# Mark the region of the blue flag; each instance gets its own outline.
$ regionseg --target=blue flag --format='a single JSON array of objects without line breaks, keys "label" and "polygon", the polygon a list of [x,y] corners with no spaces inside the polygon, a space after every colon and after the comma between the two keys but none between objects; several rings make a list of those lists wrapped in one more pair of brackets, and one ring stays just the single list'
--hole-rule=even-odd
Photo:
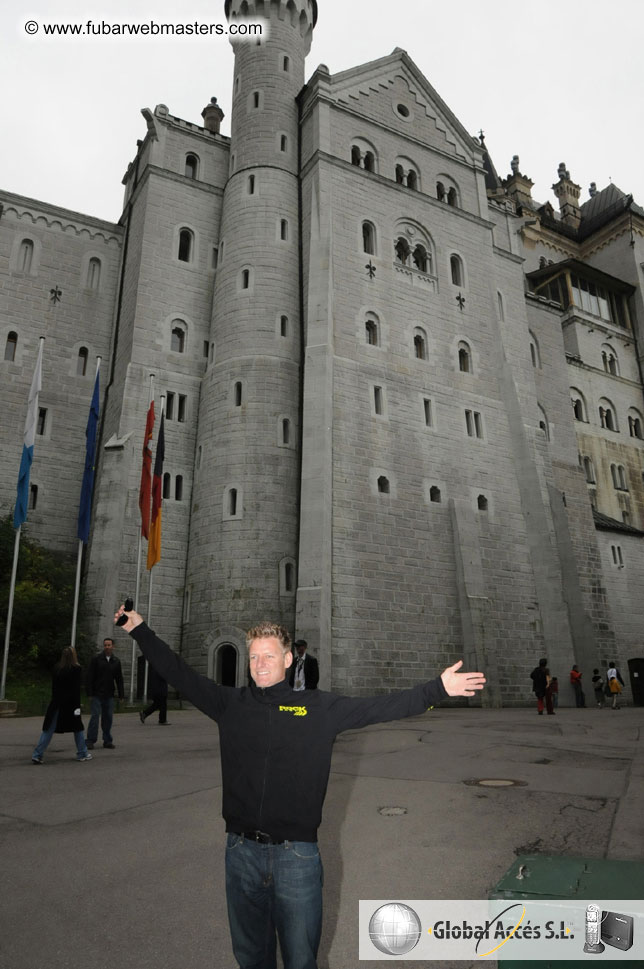
[{"label": "blue flag", "polygon": [[88,542],[89,536],[92,500],[95,472],[96,444],[99,413],[99,373],[97,369],[93,394],[89,412],[86,430],[86,449],[85,466],[81,491],[78,521],[78,539],[85,544]]},{"label": "blue flag", "polygon": [[27,518],[30,472],[33,458],[36,430],[39,410],[38,405],[39,394],[42,382],[42,363],[43,339],[39,346],[38,356],[29,393],[27,417],[25,424],[22,454],[18,481],[16,502],[14,512],[14,528],[20,528]]}]

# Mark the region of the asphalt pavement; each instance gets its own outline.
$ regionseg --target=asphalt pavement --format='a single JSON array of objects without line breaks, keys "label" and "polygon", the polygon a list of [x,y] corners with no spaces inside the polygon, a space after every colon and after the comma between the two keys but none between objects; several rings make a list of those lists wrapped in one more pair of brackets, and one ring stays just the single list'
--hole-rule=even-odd
[{"label": "asphalt pavement", "polygon": [[[485,899],[518,855],[534,853],[580,857],[644,860],[644,708],[559,708],[555,717],[538,716],[533,709],[488,710],[445,707],[408,720],[343,734],[336,742],[320,840],[325,870],[325,921],[319,969],[369,969],[392,961],[358,961],[358,900]],[[229,941],[224,893],[223,830],[217,726],[196,710],[170,711],[171,726],[159,727],[153,716],[142,726],[135,711],[115,716],[113,751],[97,745],[92,762],[76,763],[73,735],[55,735],[42,766],[31,765],[31,752],[40,732],[41,718],[0,719],[0,874],[0,969],[237,969]],[[396,958],[397,967],[416,969],[420,962]],[[469,967],[470,963],[457,962],[440,966]]]}]

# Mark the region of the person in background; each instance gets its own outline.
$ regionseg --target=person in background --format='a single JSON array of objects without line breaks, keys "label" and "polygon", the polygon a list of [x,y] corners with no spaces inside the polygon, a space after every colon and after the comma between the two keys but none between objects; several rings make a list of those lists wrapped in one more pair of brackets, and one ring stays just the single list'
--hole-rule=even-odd
[{"label": "person in background", "polygon": [[316,689],[319,681],[319,668],[317,659],[311,656],[307,655],[307,642],[302,639],[295,641],[294,646],[297,654],[295,657],[289,673],[289,683],[295,691],[310,690]]},{"label": "person in background", "polygon": [[579,708],[585,707],[585,696],[582,689],[582,674],[578,669],[577,665],[573,665],[570,674],[570,681],[575,694],[576,707]]},{"label": "person in background", "polygon": [[[547,668],[548,658],[542,658],[539,662],[538,666],[531,672],[530,676],[533,682],[533,691],[537,698],[537,707],[539,715],[543,715],[544,705],[544,701],[547,695],[547,691],[549,679],[549,673]],[[548,709],[549,714],[552,711]]]},{"label": "person in background", "polygon": [[596,667],[593,671],[592,681],[595,694],[596,703],[599,708],[602,708],[604,704],[604,681],[597,668]]},{"label": "person in background", "polygon": [[609,664],[607,671],[607,679],[608,687],[612,696],[612,709],[619,709],[618,702],[618,698],[621,693],[624,682],[620,672],[613,659]]},{"label": "person in background", "polygon": [[92,755],[88,752],[81,715],[81,670],[75,648],[70,646],[63,648],[60,659],[54,668],[52,682],[52,698],[48,706],[44,720],[41,735],[32,754],[32,763],[38,765],[43,764],[43,756],[55,732],[59,733],[74,732],[78,762],[92,761]]},{"label": "person in background", "polygon": [[553,706],[553,710],[557,708],[558,704],[559,686],[557,677],[552,677],[551,679],[550,688]]},{"label": "person in background", "polygon": [[119,700],[124,700],[124,686],[120,660],[113,655],[114,641],[108,637],[103,640],[103,651],[92,658],[88,671],[87,692],[91,701],[91,716],[87,733],[87,745],[92,750],[97,740],[99,720],[101,724],[104,748],[115,749],[111,732],[113,720],[114,700],[114,688],[116,684]]},{"label": "person in background", "polygon": [[168,725],[167,718],[167,701],[168,687],[167,683],[155,670],[152,666],[148,666],[148,685],[147,692],[152,701],[150,705],[143,711],[139,712],[139,717],[142,724],[144,724],[147,717],[152,714],[155,710],[159,710],[158,725]]}]

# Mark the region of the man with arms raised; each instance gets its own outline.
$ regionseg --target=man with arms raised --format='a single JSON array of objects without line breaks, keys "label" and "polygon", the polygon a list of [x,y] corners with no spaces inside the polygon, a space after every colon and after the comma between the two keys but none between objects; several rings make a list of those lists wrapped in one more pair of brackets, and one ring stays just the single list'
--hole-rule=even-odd
[{"label": "man with arms raised", "polygon": [[[437,679],[404,691],[376,697],[352,698],[320,690],[295,693],[285,677],[293,661],[288,632],[280,626],[266,621],[247,632],[251,686],[238,688],[220,686],[193,670],[149,629],[136,612],[129,612],[123,628],[135,638],[148,662],[177,690],[218,724],[222,767],[222,811],[227,830],[226,891],[233,950],[241,969],[276,969],[276,935],[279,939],[285,969],[315,969],[322,924],[322,867],[316,838],[328,781],[334,739],[341,731],[418,715],[448,696],[472,696],[486,683],[482,673],[459,673],[462,661],[446,669]],[[122,605],[115,616],[115,621],[125,613]]]}]

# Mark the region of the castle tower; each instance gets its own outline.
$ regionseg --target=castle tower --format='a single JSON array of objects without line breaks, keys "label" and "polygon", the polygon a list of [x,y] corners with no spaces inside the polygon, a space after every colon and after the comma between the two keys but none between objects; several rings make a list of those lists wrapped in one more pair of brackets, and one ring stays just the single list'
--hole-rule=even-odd
[{"label": "castle tower", "polygon": [[297,96],[304,84],[304,65],[317,15],[316,0],[266,1],[226,0],[225,12],[231,27],[239,18],[268,21],[269,36],[231,41],[235,54],[229,176],[224,196],[213,303],[210,356],[202,385],[186,593],[198,607],[185,631],[184,645],[189,661],[220,681],[245,683],[246,665],[244,631],[260,618],[269,618],[294,628],[299,511],[299,479],[301,320]]}]

